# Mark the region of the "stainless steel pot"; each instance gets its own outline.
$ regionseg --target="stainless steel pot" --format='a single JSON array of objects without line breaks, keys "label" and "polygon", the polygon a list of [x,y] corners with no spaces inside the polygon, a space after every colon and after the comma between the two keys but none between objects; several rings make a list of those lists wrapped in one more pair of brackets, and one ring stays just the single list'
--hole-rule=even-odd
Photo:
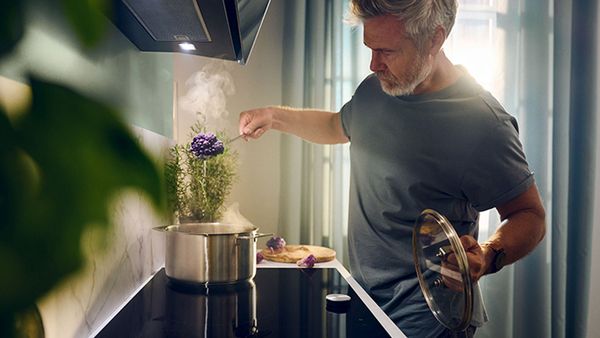
[{"label": "stainless steel pot", "polygon": [[154,228],[154,230],[165,232],[166,236],[165,265],[166,275],[173,281],[181,283],[222,284],[233,283],[252,279],[256,272],[256,238],[273,235],[271,234],[257,234],[258,229],[219,223],[187,223],[183,224]]}]

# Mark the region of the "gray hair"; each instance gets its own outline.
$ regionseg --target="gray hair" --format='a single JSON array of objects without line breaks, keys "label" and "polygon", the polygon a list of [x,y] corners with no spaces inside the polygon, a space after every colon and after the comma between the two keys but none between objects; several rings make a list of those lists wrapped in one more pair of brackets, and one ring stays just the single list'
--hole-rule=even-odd
[{"label": "gray hair", "polygon": [[352,24],[359,24],[366,20],[371,18],[390,14],[396,16],[400,21],[404,23],[407,36],[416,44],[419,49],[423,47],[426,40],[432,37],[436,29],[441,25],[444,29],[447,38],[454,24],[458,5],[456,0],[351,0],[349,16],[346,20]]}]

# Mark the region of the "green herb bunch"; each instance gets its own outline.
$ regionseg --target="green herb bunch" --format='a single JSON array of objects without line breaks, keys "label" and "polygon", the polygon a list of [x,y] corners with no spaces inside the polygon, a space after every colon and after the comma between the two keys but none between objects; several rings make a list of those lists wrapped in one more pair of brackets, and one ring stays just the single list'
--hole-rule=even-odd
[{"label": "green herb bunch", "polygon": [[236,176],[237,160],[237,153],[227,147],[228,140],[222,131],[215,134],[207,133],[205,127],[197,122],[192,128],[193,141],[188,145],[176,145],[171,148],[171,156],[166,162],[165,175],[167,186],[167,193],[170,210],[178,217],[180,222],[196,221],[201,222],[217,222],[223,213],[223,205],[230,192]]}]

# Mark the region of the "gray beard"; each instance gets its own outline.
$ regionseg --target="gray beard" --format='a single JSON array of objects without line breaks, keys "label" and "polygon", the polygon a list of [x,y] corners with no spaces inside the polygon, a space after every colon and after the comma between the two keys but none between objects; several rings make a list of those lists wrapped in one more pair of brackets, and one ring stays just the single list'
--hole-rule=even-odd
[{"label": "gray beard", "polygon": [[[423,62],[419,62],[421,63],[416,65],[407,76],[407,80],[405,83],[401,83],[392,75],[391,77],[377,72],[377,76],[380,82],[382,90],[387,94],[393,96],[404,96],[411,95],[419,84],[421,84],[429,75],[432,68],[432,64],[426,64]],[[420,68],[416,71],[415,73],[415,68]],[[383,77],[386,80],[382,80]]]}]

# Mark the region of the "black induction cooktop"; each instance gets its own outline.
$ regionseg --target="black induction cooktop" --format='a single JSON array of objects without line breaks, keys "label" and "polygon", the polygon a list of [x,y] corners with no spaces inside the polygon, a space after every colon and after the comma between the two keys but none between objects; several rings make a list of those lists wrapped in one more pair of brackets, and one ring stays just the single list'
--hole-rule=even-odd
[{"label": "black induction cooktop", "polygon": [[[342,337],[364,338],[389,337],[385,330],[335,268],[300,269],[292,268],[258,268],[254,280],[233,285],[203,288],[174,284],[166,277],[164,269],[160,270],[102,330],[96,337],[157,337],[216,338],[239,337],[333,338]],[[343,306],[327,306],[326,297],[330,294],[345,294],[350,296],[351,301]]]}]

